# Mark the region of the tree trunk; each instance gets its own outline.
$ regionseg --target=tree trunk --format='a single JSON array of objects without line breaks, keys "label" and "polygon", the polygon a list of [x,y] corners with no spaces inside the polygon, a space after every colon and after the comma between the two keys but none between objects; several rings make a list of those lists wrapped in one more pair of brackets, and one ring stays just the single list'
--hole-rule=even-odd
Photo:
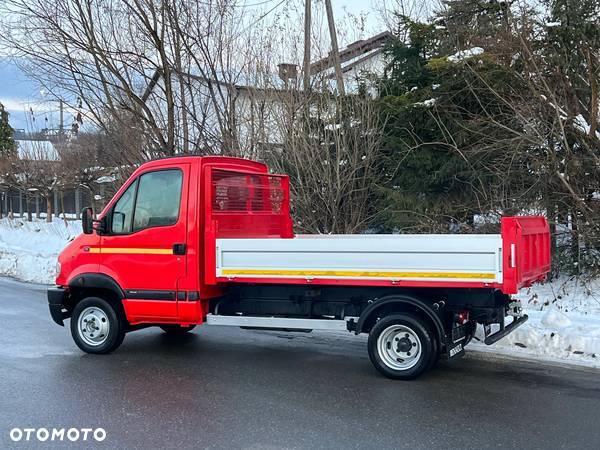
[{"label": "tree trunk", "polygon": [[65,225],[66,227],[67,225],[67,221],[65,213],[64,202],[64,194],[61,190],[60,195],[61,211]]},{"label": "tree trunk", "polygon": [[52,222],[52,210],[53,210],[52,206],[51,193],[48,193],[46,197],[46,222]]},{"label": "tree trunk", "polygon": [[75,190],[75,211],[76,219],[79,220],[81,219],[81,214],[80,216],[81,210],[81,191],[79,187],[78,186]]},{"label": "tree trunk", "polygon": [[571,215],[571,256],[574,264],[574,274],[579,276],[580,272],[580,255],[579,244],[578,221],[577,212],[573,211]]},{"label": "tree trunk", "polygon": [[588,46],[586,49],[586,56],[588,68],[588,75],[590,87],[590,93],[591,97],[590,102],[591,107],[590,116],[590,124],[589,137],[595,137],[598,126],[598,119],[599,99],[597,77],[595,67],[595,60]]},{"label": "tree trunk", "polygon": [[[556,207],[550,198],[546,197],[546,217],[549,224],[550,238],[550,252],[553,253],[556,248],[556,224],[557,220],[556,213]],[[548,275],[548,279],[552,280],[554,272],[552,269]]]},{"label": "tree trunk", "polygon": [[39,199],[40,201],[40,197],[39,193],[36,192],[35,197],[34,195],[35,207],[35,216],[38,221],[40,218],[40,204]]},{"label": "tree trunk", "polygon": [[53,203],[54,207],[53,211],[56,218],[58,218],[59,208],[59,195],[57,190],[54,190],[53,193]]}]

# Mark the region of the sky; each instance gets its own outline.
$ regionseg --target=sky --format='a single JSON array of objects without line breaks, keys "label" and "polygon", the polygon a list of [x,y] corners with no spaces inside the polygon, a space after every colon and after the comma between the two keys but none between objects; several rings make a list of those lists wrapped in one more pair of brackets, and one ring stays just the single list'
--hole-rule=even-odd
[{"label": "sky", "polygon": [[[50,101],[49,97],[42,95],[36,83],[26,77],[12,61],[6,58],[0,58],[0,101],[9,113],[9,122],[14,129],[36,130],[46,127],[52,128],[58,123],[59,117],[58,111],[59,107],[57,102]],[[44,119],[48,117],[48,122]]]},{"label": "sky", "polygon": [[[0,102],[10,114],[9,119],[11,126],[15,129],[22,129],[28,131],[35,131],[44,128],[58,128],[59,116],[59,103],[47,95],[43,95],[36,83],[28,79],[11,60],[0,55]],[[335,18],[348,13],[355,15],[366,15],[367,29],[374,34],[380,31],[374,4],[379,0],[332,0]],[[323,8],[323,0],[313,0],[313,8]],[[68,127],[72,121],[71,115],[67,112],[65,116],[65,123]]]}]

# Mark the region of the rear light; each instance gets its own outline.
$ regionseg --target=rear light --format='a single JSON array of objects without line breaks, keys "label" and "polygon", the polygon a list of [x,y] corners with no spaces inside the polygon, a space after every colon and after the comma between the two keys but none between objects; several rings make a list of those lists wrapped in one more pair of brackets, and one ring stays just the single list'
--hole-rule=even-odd
[{"label": "rear light", "polygon": [[459,325],[463,325],[466,324],[469,320],[469,311],[460,311],[462,312],[455,313],[455,322],[459,324]]}]

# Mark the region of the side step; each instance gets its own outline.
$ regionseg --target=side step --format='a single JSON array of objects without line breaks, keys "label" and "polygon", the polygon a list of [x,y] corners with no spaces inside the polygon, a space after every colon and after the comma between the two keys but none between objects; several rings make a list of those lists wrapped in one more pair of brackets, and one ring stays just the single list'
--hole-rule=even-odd
[{"label": "side step", "polygon": [[287,318],[275,317],[232,316],[230,316],[208,314],[206,318],[206,324],[211,325],[217,325],[246,327],[287,329],[310,330],[308,329],[323,330],[348,331],[348,325],[346,320],[320,319]]},{"label": "side step", "polygon": [[504,328],[493,334],[486,336],[484,342],[487,345],[491,345],[504,337],[513,331],[528,320],[528,315],[523,315],[512,322]]}]

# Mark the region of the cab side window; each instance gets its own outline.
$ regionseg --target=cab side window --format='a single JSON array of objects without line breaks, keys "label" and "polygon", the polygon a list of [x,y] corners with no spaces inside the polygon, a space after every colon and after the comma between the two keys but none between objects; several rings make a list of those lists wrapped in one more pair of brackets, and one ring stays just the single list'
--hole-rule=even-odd
[{"label": "cab side window", "polygon": [[123,234],[130,233],[132,224],[133,210],[136,187],[139,180],[135,180],[123,194],[121,197],[116,203],[113,210],[111,224],[111,232],[114,234]]},{"label": "cab side window", "polygon": [[178,221],[182,186],[182,172],[178,169],[169,169],[143,174],[139,179],[139,186],[138,186],[133,218],[133,232],[150,227],[172,225]]}]

